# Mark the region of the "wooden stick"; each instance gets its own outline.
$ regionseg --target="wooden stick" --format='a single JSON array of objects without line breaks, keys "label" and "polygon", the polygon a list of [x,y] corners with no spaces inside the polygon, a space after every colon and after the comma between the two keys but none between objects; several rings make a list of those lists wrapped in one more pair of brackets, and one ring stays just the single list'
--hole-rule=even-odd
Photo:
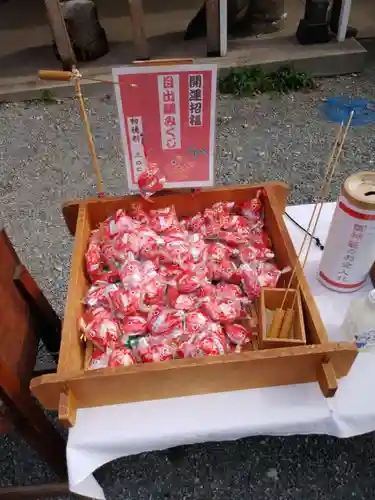
[{"label": "wooden stick", "polygon": [[276,338],[279,336],[279,332],[284,318],[285,312],[283,309],[280,308],[275,311],[269,331],[268,338]]},{"label": "wooden stick", "polygon": [[[190,58],[183,58],[179,59],[175,58],[176,59],[155,59],[143,61],[133,61],[132,64],[138,66],[148,66],[179,65],[184,65],[191,64],[195,61]],[[69,81],[73,79],[74,75],[71,71],[51,70],[38,70],[38,77],[43,80],[58,81]],[[97,82],[105,84],[122,85],[127,85],[120,82],[116,82],[110,79],[106,79],[82,75],[81,76],[80,81],[84,80],[88,81]]]},{"label": "wooden stick", "polygon": [[[281,334],[280,328],[285,314],[277,313],[283,310],[288,292],[290,288],[297,269],[297,264],[302,254],[308,235],[310,231],[319,202],[319,199],[323,193],[325,183],[330,171],[340,139],[342,134],[343,129],[343,125],[342,123],[337,134],[336,139],[329,158],[325,174],[324,181],[320,189],[318,200],[315,204],[314,209],[310,218],[309,222],[304,238],[297,256],[297,259],[292,271],[280,308],[276,309],[276,312],[273,318],[270,329],[270,333],[275,337],[272,338],[276,338]],[[285,335],[285,331],[287,331],[287,323],[282,334]],[[288,318],[288,324],[289,322],[290,312]],[[280,317],[282,318],[280,323]]]},{"label": "wooden stick", "polygon": [[[311,233],[311,234],[302,266],[303,269],[306,263],[322,210],[324,201],[328,194],[330,185],[341,154],[346,137],[354,114],[354,109],[348,119],[347,123],[343,132],[342,133],[343,126],[342,123],[329,159],[323,184],[322,184],[317,202],[315,204],[313,213],[311,217],[307,231]],[[281,338],[288,338],[289,333],[294,316],[294,311],[297,294],[299,293],[300,283],[298,282],[292,304],[283,316],[283,321],[278,336]],[[283,299],[280,309],[283,310],[288,292],[290,289],[292,281],[297,269],[299,259],[306,240],[309,235],[306,232],[303,242],[286,290]],[[313,221],[314,215],[319,205],[319,209],[315,221],[312,232],[311,232],[310,227]],[[275,331],[275,326],[273,330]]]},{"label": "wooden stick", "polygon": [[[319,194],[316,202],[311,216],[309,222],[306,232],[297,257],[298,262],[303,252],[304,247],[309,236],[308,233],[312,226],[317,209],[324,192],[326,182],[329,176],[330,171],[335,158],[335,154],[339,145],[341,137],[343,133],[343,123],[341,123],[340,127],[338,132],[328,161],[323,183],[320,188]],[[297,264],[293,268],[292,273],[287,286],[287,290],[290,289],[291,285],[297,269]],[[284,306],[287,294],[286,291],[281,305],[281,309]]]},{"label": "wooden stick", "polygon": [[[345,140],[350,127],[351,122],[355,111],[352,111],[349,117],[344,131],[343,136],[338,149],[337,154],[334,161],[325,187],[325,191],[321,200],[319,209],[311,235],[304,259],[302,264],[302,268],[304,268],[306,264],[311,247],[314,235],[316,231],[320,216],[322,211],[325,198],[329,195],[329,187],[330,185],[341,155]],[[292,309],[294,309],[295,304],[296,296],[294,296],[292,304]],[[300,285],[298,282],[297,291]]]},{"label": "wooden stick", "polygon": [[[283,321],[280,330],[278,337],[283,339],[292,338],[290,335],[290,332],[292,328],[294,317],[294,311],[293,306],[291,309],[287,309],[283,317]],[[297,294],[298,293],[296,289],[295,294],[295,298]]]},{"label": "wooden stick", "polygon": [[98,196],[103,196],[103,182],[100,169],[98,160],[92,135],[90,126],[85,108],[83,97],[81,91],[81,86],[80,77],[78,73],[74,77],[75,90],[79,103],[81,115],[85,128],[87,138],[90,152],[97,181],[97,186]]}]

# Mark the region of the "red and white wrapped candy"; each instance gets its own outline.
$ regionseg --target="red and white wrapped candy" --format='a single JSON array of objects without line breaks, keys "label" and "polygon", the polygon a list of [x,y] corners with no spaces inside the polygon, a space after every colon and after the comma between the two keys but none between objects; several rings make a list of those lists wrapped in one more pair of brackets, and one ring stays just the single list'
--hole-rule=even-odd
[{"label": "red and white wrapped candy", "polygon": [[243,293],[239,285],[227,283],[219,283],[216,287],[216,295],[219,297],[233,297],[240,298],[244,297]]},{"label": "red and white wrapped candy", "polygon": [[226,281],[230,283],[239,283],[241,278],[236,265],[232,260],[227,259],[223,259],[219,264],[219,270],[220,280],[222,280]]},{"label": "red and white wrapped candy", "polygon": [[137,359],[131,350],[125,347],[116,347],[111,353],[108,360],[108,367],[125,366],[129,366],[137,363]]},{"label": "red and white wrapped candy", "polygon": [[233,283],[239,283],[241,278],[236,265],[234,261],[227,259],[225,259],[220,262],[213,262],[209,261],[207,264],[208,272],[209,270],[208,277],[213,281],[221,281],[221,280]]},{"label": "red and white wrapped candy", "polygon": [[119,209],[114,216],[107,219],[103,224],[104,233],[110,238],[113,238],[115,235],[135,231],[138,225],[137,221],[136,221],[126,214],[124,210]]},{"label": "red and white wrapped candy", "polygon": [[249,235],[247,234],[242,234],[238,232],[219,231],[218,236],[218,238],[231,247],[235,247],[235,248],[241,245],[246,244],[249,240]]},{"label": "red and white wrapped candy", "polygon": [[143,302],[145,306],[158,305],[162,305],[166,302],[164,297],[166,286],[159,276],[156,276],[143,284],[142,288],[143,298]]},{"label": "red and white wrapped candy", "polygon": [[231,255],[231,251],[225,244],[218,242],[212,242],[207,244],[207,256],[208,260],[218,262],[220,262],[225,259],[225,260],[229,259],[230,255]]},{"label": "red and white wrapped candy", "polygon": [[274,253],[268,248],[264,247],[263,248],[259,247],[256,247],[249,245],[240,247],[239,252],[239,257],[242,263],[261,262],[265,262],[271,260],[275,257]]},{"label": "red and white wrapped candy", "polygon": [[255,198],[254,198],[248,202],[243,203],[241,206],[241,213],[250,221],[255,221],[253,220],[259,221],[261,213],[263,206],[261,199],[261,194],[262,194],[261,190],[258,190],[258,191]]},{"label": "red and white wrapped candy", "polygon": [[195,233],[201,233],[201,229],[204,225],[204,220],[201,214],[202,213],[199,213],[195,215],[184,219],[184,225],[185,223],[187,229],[192,232]]},{"label": "red and white wrapped candy", "polygon": [[197,306],[198,301],[198,297],[191,294],[180,294],[176,287],[172,286],[168,286],[167,297],[169,306],[175,309],[183,311],[188,311],[192,309]]},{"label": "red and white wrapped candy", "polygon": [[106,283],[99,283],[101,284],[92,285],[89,289],[83,301],[89,308],[92,308],[100,306],[104,306],[108,303],[107,298],[105,295],[105,289],[107,285]]},{"label": "red and white wrapped candy", "polygon": [[164,231],[168,230],[174,226],[178,226],[179,224],[177,216],[175,211],[175,207],[173,205],[168,207],[155,210],[150,210],[149,216],[151,221],[149,222],[151,229],[157,233],[161,233]]},{"label": "red and white wrapped candy", "polygon": [[232,231],[239,232],[237,231],[246,232],[250,232],[249,224],[248,220],[244,217],[240,215],[229,215],[225,217],[223,221],[222,228],[223,229],[227,231]]},{"label": "red and white wrapped candy", "polygon": [[154,335],[169,334],[176,328],[182,328],[183,320],[183,315],[182,311],[172,310],[174,309],[165,308],[157,306],[149,313],[147,322],[149,334]]},{"label": "red and white wrapped candy", "polygon": [[288,271],[290,269],[284,269],[283,271],[279,270],[275,264],[268,262],[263,263],[258,263],[257,266],[258,279],[261,287],[271,288],[275,288],[277,284],[279,278],[283,273]]},{"label": "red and white wrapped candy", "polygon": [[[119,270],[118,272],[120,266],[119,257],[122,254],[114,248],[113,244],[109,241],[106,241],[102,246],[102,255],[106,265],[112,272],[118,274]],[[126,259],[126,256],[123,258]]]},{"label": "red and white wrapped candy", "polygon": [[172,263],[169,263],[165,264],[161,264],[159,268],[159,274],[163,280],[167,282],[171,282],[171,281],[175,284],[176,280],[178,279],[180,275],[182,275],[184,271],[179,264]]},{"label": "red and white wrapped candy", "polygon": [[80,331],[97,346],[104,349],[108,346],[115,346],[121,337],[121,332],[117,321],[111,317],[111,312],[101,307],[98,308],[88,311],[80,318],[79,325]]},{"label": "red and white wrapped candy", "polygon": [[140,286],[144,279],[144,276],[142,263],[134,258],[133,254],[129,253],[128,259],[124,263],[119,270],[119,276],[121,280],[123,286],[127,289],[136,288]]},{"label": "red and white wrapped candy", "polygon": [[145,211],[140,204],[132,204],[131,207],[128,212],[128,215],[138,222],[143,225],[148,225],[149,223],[149,217],[147,213]]},{"label": "red and white wrapped candy", "polygon": [[159,250],[160,263],[175,263],[180,264],[187,260],[189,253],[189,248],[188,243],[181,241],[176,239],[168,242],[164,248]]},{"label": "red and white wrapped candy", "polygon": [[91,241],[89,245],[85,255],[86,262],[86,266],[89,277],[95,276],[101,271],[103,266],[101,248],[101,244],[96,241]]},{"label": "red and white wrapped candy", "polygon": [[235,206],[235,202],[216,202],[212,207],[213,212],[219,216],[223,215],[227,215],[231,213]]},{"label": "red and white wrapped candy", "polygon": [[176,280],[178,292],[182,293],[187,294],[196,292],[200,287],[202,287],[205,281],[205,276],[202,274],[198,274],[193,271],[184,271]]},{"label": "red and white wrapped candy", "polygon": [[138,232],[138,236],[140,240],[140,247],[139,254],[142,259],[147,259],[154,260],[158,255],[160,248],[165,245],[164,239],[160,236],[156,234],[153,230],[149,229],[145,229]]},{"label": "red and white wrapped candy", "polygon": [[239,272],[241,276],[241,281],[243,285],[245,291],[250,300],[253,300],[259,297],[261,292],[261,286],[258,277],[258,273],[255,267],[250,264],[244,264],[239,267]]},{"label": "red and white wrapped candy", "polygon": [[201,235],[197,234],[193,234],[188,236],[188,256],[184,263],[188,265],[195,264],[200,262],[204,262],[207,258],[207,246],[203,239]]},{"label": "red and white wrapped candy", "polygon": [[114,312],[123,317],[124,316],[134,314],[138,310],[140,294],[135,294],[130,291],[125,290],[120,284],[110,284],[105,288],[104,294],[112,308]]},{"label": "red and white wrapped candy", "polygon": [[240,266],[239,270],[244,288],[248,296],[252,300],[260,296],[261,289],[262,287],[271,288],[275,288],[280,275],[288,270],[280,271],[275,264],[268,262],[262,262],[255,264],[244,264]]},{"label": "red and white wrapped candy", "polygon": [[183,242],[187,241],[188,237],[188,233],[176,225],[172,225],[167,229],[163,231],[163,239],[166,245],[167,244],[171,242],[175,242],[177,240]]},{"label": "red and white wrapped candy", "polygon": [[220,337],[214,334],[207,334],[197,340],[194,344],[194,349],[191,354],[192,357],[194,357],[224,355],[226,351],[225,341]]},{"label": "red and white wrapped candy", "polygon": [[185,319],[185,332],[190,335],[194,335],[204,333],[210,321],[207,315],[197,309],[196,311],[187,312]]},{"label": "red and white wrapped candy", "polygon": [[134,256],[138,256],[141,246],[142,241],[139,235],[139,231],[132,233],[125,233],[117,235],[112,241],[113,246],[116,252],[117,258],[121,263],[125,261],[128,254],[130,251]]},{"label": "red and white wrapped candy", "polygon": [[272,244],[270,239],[267,233],[263,230],[258,230],[260,231],[254,231],[250,233],[249,240],[249,244],[257,248],[263,249],[265,248],[271,250],[272,246]]},{"label": "red and white wrapped candy", "polygon": [[214,322],[227,323],[233,322],[240,317],[241,307],[240,300],[229,297],[225,297],[223,298],[211,298],[202,303],[202,308],[203,312],[209,316]]},{"label": "red and white wrapped candy", "polygon": [[145,317],[138,315],[128,316],[123,319],[120,323],[121,329],[123,333],[127,336],[132,335],[145,335],[147,330],[147,321]]},{"label": "red and white wrapped candy", "polygon": [[242,325],[238,324],[225,324],[225,332],[230,341],[235,344],[239,345],[243,345],[249,342],[251,338],[251,331],[247,329]]},{"label": "red and white wrapped candy", "polygon": [[98,348],[94,347],[92,351],[89,367],[90,370],[97,369],[106,368],[108,365],[109,353]]},{"label": "red and white wrapped candy", "polygon": [[174,356],[174,351],[173,347],[165,343],[152,344],[148,341],[146,337],[140,338],[137,348],[137,353],[143,363],[157,362],[164,361],[172,360]]},{"label": "red and white wrapped candy", "polygon": [[151,196],[156,192],[162,190],[166,181],[165,178],[156,164],[150,164],[147,169],[140,174],[138,178],[138,186],[141,193],[145,198],[149,198]]}]

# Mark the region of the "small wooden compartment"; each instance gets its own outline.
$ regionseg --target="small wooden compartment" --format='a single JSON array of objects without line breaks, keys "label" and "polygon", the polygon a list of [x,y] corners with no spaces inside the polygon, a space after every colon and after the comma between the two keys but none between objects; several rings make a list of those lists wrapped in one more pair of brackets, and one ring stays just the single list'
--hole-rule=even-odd
[{"label": "small wooden compartment", "polygon": [[[288,290],[279,288],[275,289],[269,289],[263,288],[258,303],[259,330],[258,334],[259,338],[259,344],[260,348],[265,349],[280,347],[288,347],[302,345],[306,344],[306,335],[301,298],[299,290],[291,289]],[[282,306],[284,300],[283,311],[293,307],[293,321],[291,331],[288,338],[270,338],[269,335],[270,326],[272,322],[274,312]]]},{"label": "small wooden compartment", "polygon": [[[48,409],[59,409],[59,418],[71,426],[74,422],[76,409],[88,407],[244,389],[319,381],[325,395],[334,395],[336,378],[347,375],[357,354],[354,343],[329,343],[326,332],[283,220],[288,190],[286,184],[271,182],[260,185],[221,187],[197,192],[163,193],[153,197],[153,205],[138,196],[131,196],[93,199],[66,203],[63,209],[65,220],[75,240],[57,373],[42,376],[32,380],[31,389],[40,402]],[[259,189],[263,191],[264,217],[265,227],[272,241],[277,265],[281,268],[297,266],[291,287],[300,289],[299,308],[299,318],[303,317],[305,337],[300,332],[301,341],[297,338],[287,347],[259,349],[262,335],[261,324],[258,320],[258,333],[243,352],[218,356],[182,359],[163,362],[92,370],[86,370],[87,352],[78,330],[78,319],[83,311],[82,299],[85,295],[89,285],[86,277],[84,257],[90,232],[118,209],[127,209],[134,203],[140,203],[145,210],[163,208],[174,204],[178,217],[193,215],[219,201],[245,202],[253,198]],[[278,292],[266,290],[262,298],[268,304],[278,304]],[[280,276],[278,286],[282,288],[287,286],[291,276],[290,272]],[[250,311],[256,311],[253,304]]]}]

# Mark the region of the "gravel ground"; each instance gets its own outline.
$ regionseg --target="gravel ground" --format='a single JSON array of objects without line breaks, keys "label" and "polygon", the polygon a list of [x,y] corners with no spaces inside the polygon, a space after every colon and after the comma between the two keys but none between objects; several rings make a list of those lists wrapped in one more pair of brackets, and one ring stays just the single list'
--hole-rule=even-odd
[{"label": "gravel ground", "polygon": [[[375,496],[374,435],[370,434],[355,439],[339,440],[326,437],[255,437],[228,443],[211,443],[180,448],[167,452],[149,453],[116,461],[103,467],[97,474],[110,499],[223,498],[292,499],[296,498],[317,499],[369,499]],[[65,227],[60,208],[62,201],[96,195],[87,147],[74,100],[65,100],[58,104],[49,105],[39,102],[1,105],[0,110],[0,211],[4,225],[19,254],[59,314],[63,313],[72,247],[72,240]],[[345,94],[375,98],[375,70],[371,68],[362,75],[323,80],[318,91],[272,98],[263,96],[253,99],[236,99],[221,96],[218,101],[217,154],[217,184],[231,184],[276,179],[289,182],[293,188],[290,197],[290,204],[311,202],[322,179],[329,151],[335,136],[335,127],[320,117],[318,107],[324,97]],[[124,170],[118,123],[113,96],[92,97],[87,103],[105,180],[106,192],[112,194],[125,194]],[[15,436],[0,438],[0,485],[34,483],[52,480],[53,476],[25,443]],[[353,128],[348,138],[340,171],[335,178],[331,198],[336,197],[341,181],[351,172],[374,167],[375,126]]]}]

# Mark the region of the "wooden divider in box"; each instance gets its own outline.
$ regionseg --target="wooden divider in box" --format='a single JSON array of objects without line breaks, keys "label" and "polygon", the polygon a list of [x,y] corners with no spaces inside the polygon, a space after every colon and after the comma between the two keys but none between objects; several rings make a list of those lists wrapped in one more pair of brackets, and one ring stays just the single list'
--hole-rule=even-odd
[{"label": "wooden divider in box", "polygon": [[[243,389],[318,381],[327,396],[334,393],[336,378],[347,374],[356,356],[356,347],[347,343],[327,343],[327,335],[299,263],[292,285],[295,289],[299,281],[307,343],[311,345],[263,350],[248,350],[242,353],[208,357],[184,359],[158,363],[145,364],[88,371],[84,370],[85,347],[78,332],[78,319],[83,310],[82,300],[88,288],[84,257],[90,231],[121,207],[125,209],[135,202],[143,205],[146,210],[175,205],[178,216],[192,215],[219,201],[247,201],[254,197],[259,189],[263,190],[265,225],[273,243],[278,267],[293,266],[298,260],[282,216],[286,202],[287,188],[284,184],[272,182],[261,185],[224,187],[200,191],[154,196],[152,205],[137,196],[92,199],[67,203],[63,210],[68,227],[75,236],[75,241],[63,329],[59,363],[57,373],[36,378],[31,382],[31,390],[47,409],[59,409],[59,417],[64,423],[73,425],[76,408],[80,408],[138,401]],[[280,286],[285,287],[291,273],[285,273],[280,280]]]}]

